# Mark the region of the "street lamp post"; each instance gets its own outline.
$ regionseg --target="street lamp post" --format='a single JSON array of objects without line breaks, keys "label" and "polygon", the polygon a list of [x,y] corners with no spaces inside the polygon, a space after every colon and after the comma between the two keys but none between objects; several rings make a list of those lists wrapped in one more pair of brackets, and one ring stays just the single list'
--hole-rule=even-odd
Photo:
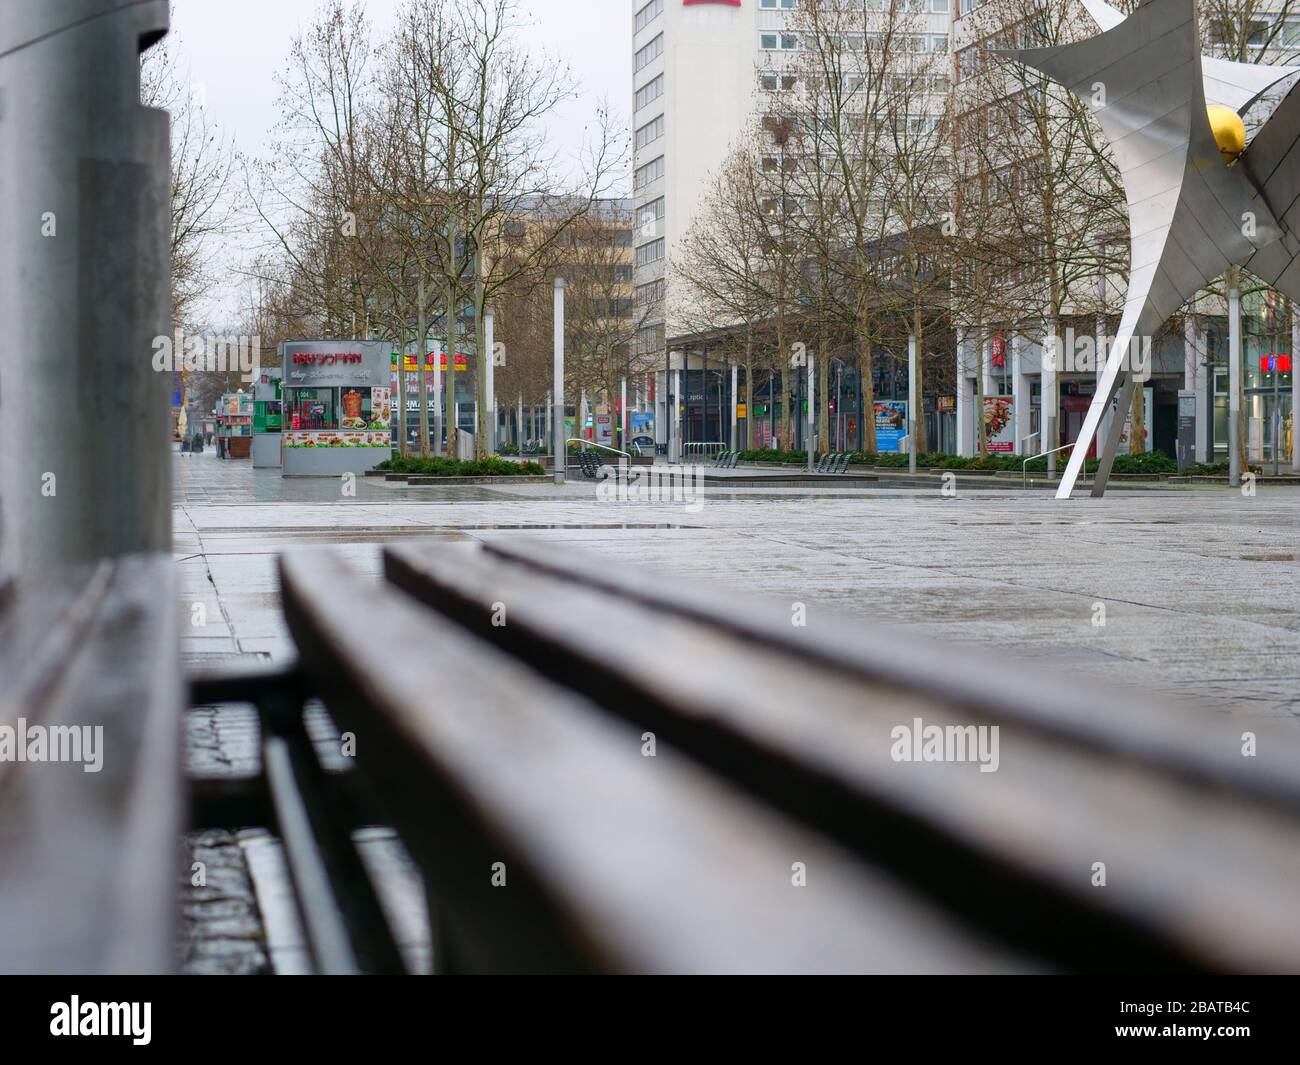
[{"label": "street lamp post", "polygon": [[567,468],[567,456],[565,440],[564,395],[564,340],[565,284],[563,277],[556,277],[554,284],[553,386],[553,410],[552,419],[554,466],[554,483],[560,485],[565,483]]}]

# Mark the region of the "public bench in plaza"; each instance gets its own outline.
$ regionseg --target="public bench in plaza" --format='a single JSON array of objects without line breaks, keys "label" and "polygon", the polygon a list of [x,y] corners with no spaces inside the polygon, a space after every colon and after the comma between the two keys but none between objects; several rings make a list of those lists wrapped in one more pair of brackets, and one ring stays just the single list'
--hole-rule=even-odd
[{"label": "public bench in plaza", "polygon": [[[299,656],[291,669],[194,677],[187,697],[178,672],[170,561],[135,558],[102,564],[61,589],[19,590],[0,616],[5,724],[103,725],[101,771],[73,764],[0,761],[0,967],[7,971],[126,972],[170,969],[180,831],[191,826],[267,825],[281,840],[312,957],[319,972],[404,972],[403,961],[352,834],[367,825],[392,825],[421,871],[433,920],[435,966],[440,972],[959,971],[1294,971],[1299,968],[1300,778],[1293,755],[1243,758],[1240,720],[1200,718],[1011,668],[986,656],[853,625],[801,603],[766,605],[537,543],[390,544],[379,580],[327,550],[287,554],[280,563],[283,610]],[[187,792],[179,771],[181,711],[188,704],[253,703],[263,724],[261,778]],[[304,704],[319,697],[341,733],[348,769],[324,765],[304,725]]]},{"label": "public bench in plaza", "polygon": [[[436,930],[434,956],[439,971],[1075,971],[1079,970],[1292,971],[1300,966],[1300,917],[1292,902],[1300,866],[1300,776],[1286,759],[1243,759],[1240,723],[1185,716],[1121,696],[1099,700],[1082,685],[1021,675],[985,657],[857,627],[803,608],[755,604],[553,548],[507,543],[387,546],[379,584],[332,553],[289,555],[280,560],[284,614],[299,651],[298,694],[277,711],[291,722],[294,701],[316,693],[356,750],[348,793],[382,823],[394,826],[422,871]],[[324,863],[303,859],[323,917],[305,923],[328,931],[319,953],[357,970],[367,938],[336,915],[374,910],[330,895]],[[327,818],[299,817],[321,835]],[[310,854],[309,831],[289,850]],[[334,800],[344,828],[357,820]],[[307,791],[327,793],[330,781],[320,777]]]},{"label": "public bench in plaza", "polygon": [[181,760],[181,713],[185,700],[178,648],[174,562],[166,555],[105,561],[48,578],[20,581],[0,605],[0,972],[114,974],[168,971],[175,962],[174,920],[186,799]]}]

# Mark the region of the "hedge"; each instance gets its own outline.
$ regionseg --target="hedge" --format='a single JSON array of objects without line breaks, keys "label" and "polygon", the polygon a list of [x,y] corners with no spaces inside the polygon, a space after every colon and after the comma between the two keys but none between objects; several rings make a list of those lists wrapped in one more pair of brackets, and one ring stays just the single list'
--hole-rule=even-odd
[{"label": "hedge", "polygon": [[493,457],[480,460],[453,460],[442,457],[425,458],[396,456],[378,465],[374,469],[400,474],[422,476],[448,477],[541,475],[546,472],[540,464],[533,462],[511,462]]}]

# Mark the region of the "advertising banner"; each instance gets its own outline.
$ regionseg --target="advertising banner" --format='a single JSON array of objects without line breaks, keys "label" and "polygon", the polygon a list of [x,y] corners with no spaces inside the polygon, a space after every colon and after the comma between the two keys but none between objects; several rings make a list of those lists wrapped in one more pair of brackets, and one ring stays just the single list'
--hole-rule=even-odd
[{"label": "advertising banner", "polygon": [[876,453],[895,453],[900,451],[901,445],[907,434],[907,418],[908,402],[893,400],[889,401],[876,401],[875,406]]},{"label": "advertising banner", "polygon": [[1016,449],[1014,407],[1013,397],[1005,395],[984,396],[984,427],[987,449],[990,454],[1014,454]]},{"label": "advertising banner", "polygon": [[[1154,389],[1147,386],[1144,390],[1144,426],[1145,450],[1150,450],[1151,440],[1151,431],[1153,415]],[[1117,455],[1129,455],[1131,450],[1130,445],[1132,426],[1132,406],[1125,412],[1124,427],[1116,452]],[[1111,404],[1113,418],[1118,402],[1117,397]]]}]

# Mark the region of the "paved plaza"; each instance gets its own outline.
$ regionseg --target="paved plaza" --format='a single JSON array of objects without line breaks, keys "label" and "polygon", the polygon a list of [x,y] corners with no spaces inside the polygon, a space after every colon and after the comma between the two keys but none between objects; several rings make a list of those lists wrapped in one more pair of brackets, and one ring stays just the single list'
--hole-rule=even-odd
[{"label": "paved plaza", "polygon": [[175,547],[186,605],[205,603],[205,624],[187,627],[182,644],[191,662],[241,654],[285,659],[292,648],[278,613],[275,556],[281,551],[331,544],[366,571],[378,573],[378,544],[414,537],[456,542],[514,536],[551,541],[685,580],[807,605],[810,629],[849,618],[985,648],[994,655],[1113,684],[1133,685],[1209,711],[1293,719],[1300,707],[1300,488],[1262,486],[1252,499],[1224,487],[1154,487],[1058,503],[1047,490],[960,489],[950,499],[935,488],[706,489],[702,507],[599,501],[592,483],[415,488],[374,478],[357,480],[355,497],[343,496],[337,479],[294,479],[207,453],[175,457]]}]

